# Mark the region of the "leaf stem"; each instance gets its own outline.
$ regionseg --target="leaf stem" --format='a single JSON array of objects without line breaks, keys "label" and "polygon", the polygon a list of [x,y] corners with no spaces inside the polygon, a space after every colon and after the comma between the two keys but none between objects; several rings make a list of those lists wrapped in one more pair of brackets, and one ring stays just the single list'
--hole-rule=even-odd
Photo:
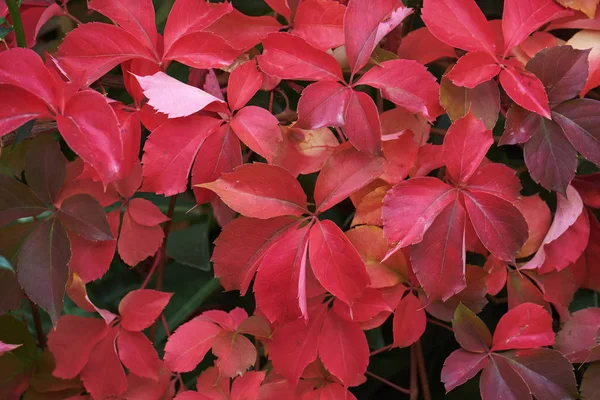
[{"label": "leaf stem", "polygon": [[439,321],[435,320],[431,318],[427,318],[427,322],[441,327],[453,333],[455,333],[454,332],[450,326]]},{"label": "leaf stem", "polygon": [[18,2],[17,4],[17,0],[6,0],[6,3],[12,22],[13,29],[16,37],[17,45],[23,48],[27,48],[27,44],[22,21]]},{"label": "leaf stem", "polygon": [[418,386],[418,379],[417,370],[418,368],[417,363],[416,348],[416,344],[412,344],[410,350],[411,350],[410,363],[410,400],[417,400],[419,391]]},{"label": "leaf stem", "polygon": [[379,381],[385,384],[398,391],[406,394],[410,394],[410,390],[407,389],[399,386],[375,374],[369,371],[366,371],[366,375]]},{"label": "leaf stem", "polygon": [[424,400],[430,400],[432,399],[428,381],[427,373],[425,364],[421,342],[420,340],[415,343],[415,350],[417,357],[417,363],[421,386]]},{"label": "leaf stem", "polygon": [[389,345],[388,345],[373,351],[373,352],[370,353],[370,356],[374,356],[381,353],[385,352],[391,349],[394,346],[391,344]]},{"label": "leaf stem", "polygon": [[35,327],[38,342],[38,346],[42,349],[46,346],[46,338],[42,327],[40,315],[38,306],[32,301],[28,298]]}]

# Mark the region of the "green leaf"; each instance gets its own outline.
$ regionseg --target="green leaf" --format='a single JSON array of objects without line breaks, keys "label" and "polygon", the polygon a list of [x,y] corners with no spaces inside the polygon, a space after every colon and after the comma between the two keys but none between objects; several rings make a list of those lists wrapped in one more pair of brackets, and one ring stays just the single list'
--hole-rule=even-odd
[{"label": "green leaf", "polygon": [[17,129],[17,134],[14,142],[11,147],[12,148],[20,143],[27,138],[31,136],[32,129],[35,124],[36,120],[32,120],[27,122]]},{"label": "green leaf", "polygon": [[12,27],[4,27],[0,26],[0,39],[4,39],[8,34],[12,32]]},{"label": "green leaf", "polygon": [[205,222],[193,225],[188,228],[170,233],[167,243],[167,255],[175,260],[179,263],[185,265],[204,271],[210,271],[210,258],[209,249],[208,228]]}]

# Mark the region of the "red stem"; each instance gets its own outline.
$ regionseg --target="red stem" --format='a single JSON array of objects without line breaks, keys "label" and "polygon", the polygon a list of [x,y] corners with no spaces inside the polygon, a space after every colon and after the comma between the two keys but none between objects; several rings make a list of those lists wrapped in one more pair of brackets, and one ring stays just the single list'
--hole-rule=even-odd
[{"label": "red stem", "polygon": [[407,389],[399,386],[375,374],[368,371],[366,371],[366,375],[380,381],[381,382],[389,386],[398,391],[406,394],[410,394],[410,390]]}]

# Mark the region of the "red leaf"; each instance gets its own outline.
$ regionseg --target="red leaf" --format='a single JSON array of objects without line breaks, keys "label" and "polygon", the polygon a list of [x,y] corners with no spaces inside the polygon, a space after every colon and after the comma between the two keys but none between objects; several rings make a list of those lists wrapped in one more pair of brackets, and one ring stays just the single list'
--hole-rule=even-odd
[{"label": "red leaf", "polygon": [[548,104],[548,97],[541,81],[534,75],[524,70],[517,69],[511,66],[508,66],[500,72],[499,79],[502,86],[511,99],[524,108],[528,110],[536,113],[548,119],[551,119],[550,110]]},{"label": "red leaf", "polygon": [[165,27],[164,34],[164,44],[165,54],[176,41],[188,34],[202,31],[219,19],[233,10],[233,6],[229,3],[212,4],[193,0],[177,0],[170,11]]},{"label": "red leaf", "polygon": [[489,362],[488,354],[474,354],[461,349],[458,349],[451,353],[444,363],[441,374],[441,379],[444,384],[446,392],[448,392],[472,379],[480,370],[486,368]]},{"label": "red leaf", "polygon": [[239,141],[237,137],[231,130],[229,124],[224,124],[215,132],[208,137],[199,149],[196,159],[192,168],[192,174],[191,183],[197,203],[201,204],[217,198],[216,194],[210,190],[199,187],[197,185],[214,181],[219,178],[222,174],[232,172],[234,168],[242,164],[242,155]]},{"label": "red leaf", "polygon": [[188,372],[193,370],[202,360],[207,352],[212,347],[215,337],[223,330],[220,327],[199,317],[197,317],[183,324],[170,336],[165,347],[165,352],[164,359],[166,368],[174,372]]},{"label": "red leaf", "polygon": [[474,88],[481,83],[486,82],[494,78],[501,70],[495,58],[488,53],[484,52],[470,52],[459,59],[457,63],[450,72],[446,75],[455,85],[470,88]]},{"label": "red leaf", "polygon": [[492,256],[490,256],[486,261],[484,268],[488,273],[488,275],[486,278],[486,284],[489,295],[495,296],[503,289],[507,282],[507,267],[505,262],[499,260]]},{"label": "red leaf", "polygon": [[509,202],[499,197],[484,192],[468,191],[463,192],[465,205],[470,220],[478,237],[487,249],[497,258],[506,261],[513,261],[516,253],[521,249],[528,237],[528,226],[523,216],[519,210]]},{"label": "red leaf", "polygon": [[128,201],[127,210],[132,220],[141,225],[146,226],[153,226],[168,221],[168,217],[164,215],[156,205],[148,200],[141,198],[135,198]]},{"label": "red leaf", "polygon": [[265,0],[265,4],[266,2],[276,13],[281,15],[289,21],[291,22],[291,18],[292,12],[288,3],[288,0]]},{"label": "red leaf", "polygon": [[256,218],[265,219],[287,215],[300,216],[306,212],[306,196],[298,181],[285,170],[276,166],[256,163],[239,166],[232,173],[224,174],[216,181],[201,185],[201,187],[207,188],[217,193],[228,206],[246,216]]},{"label": "red leaf", "polygon": [[519,45],[527,37],[534,31],[543,25],[555,19],[572,15],[571,11],[565,9],[553,1],[547,0],[506,0],[502,19],[502,25],[505,47],[504,52],[505,56],[515,47]]},{"label": "red leaf", "polygon": [[554,333],[552,329],[552,317],[542,306],[529,303],[524,303],[510,310],[502,316],[494,332],[492,350],[496,351],[512,349],[526,349],[536,347],[548,346],[554,344]]},{"label": "red leaf", "polygon": [[110,328],[103,320],[95,318],[87,318],[70,315],[66,315],[61,317],[55,329],[51,330],[48,335],[48,345],[54,357],[56,364],[53,375],[62,379],[70,379],[76,377],[81,371],[87,363],[93,348],[106,336]]},{"label": "red leaf", "polygon": [[170,196],[184,191],[187,185],[188,175],[197,152],[208,136],[217,130],[222,122],[220,119],[201,116],[191,116],[187,118],[168,120],[152,132],[144,146],[144,155],[142,159],[144,179],[142,190]]},{"label": "red leaf", "polygon": [[106,214],[103,208],[96,199],[89,195],[83,194],[77,194],[66,199],[61,203],[60,212],[56,214],[67,230],[87,240],[94,241],[102,241],[115,239],[107,220]]},{"label": "red leaf", "polygon": [[212,33],[206,32],[195,32],[186,35],[179,39],[168,49],[165,47],[164,60],[175,60],[190,67],[199,69],[222,68],[229,66],[241,52],[234,48],[223,38]]},{"label": "red leaf", "polygon": [[367,287],[360,298],[357,299],[351,306],[339,301],[334,301],[332,309],[341,317],[351,322],[365,322],[370,320],[381,313],[391,314],[393,310],[388,303],[380,291],[371,287]]},{"label": "red leaf", "polygon": [[[265,220],[261,220],[244,217],[236,219],[224,228],[215,242],[215,247],[212,258],[214,265],[215,275],[226,290],[240,290],[241,294],[245,294],[257,268],[266,253],[275,242],[279,241],[282,236],[289,228],[297,223],[296,218],[282,217]],[[230,251],[240,245],[244,246],[244,251]]]},{"label": "red leaf", "polygon": [[300,3],[295,13],[292,34],[302,37],[313,46],[322,50],[328,50],[344,44],[344,33],[343,26],[346,7],[336,2],[323,0],[308,0]]},{"label": "red leaf", "polygon": [[263,80],[263,75],[257,68],[256,61],[247,61],[233,70],[229,77],[227,91],[227,98],[229,106],[232,111],[238,110],[245,106],[261,87]]},{"label": "red leaf", "polygon": [[591,307],[574,312],[569,320],[563,325],[561,330],[556,337],[556,349],[558,350],[573,363],[585,363],[600,360],[600,348],[597,342],[597,335],[600,328],[600,309]]},{"label": "red leaf", "polygon": [[86,390],[95,398],[105,398],[122,394],[127,388],[127,379],[117,353],[115,344],[116,336],[119,331],[117,327],[113,327],[108,333],[94,348],[89,356],[89,360],[81,373],[81,379]]},{"label": "red leaf", "polygon": [[377,108],[370,96],[364,93],[348,89],[350,93],[347,102],[344,127],[344,132],[350,141],[357,150],[379,156],[382,156],[381,131],[381,125]]},{"label": "red leaf", "polygon": [[253,343],[247,338],[239,333],[224,331],[215,336],[212,348],[213,353],[217,358],[215,364],[221,373],[227,377],[233,377],[244,374],[256,361],[256,349]]},{"label": "red leaf", "polygon": [[456,339],[462,348],[470,352],[479,353],[488,353],[492,345],[492,336],[489,330],[482,320],[477,317],[473,312],[461,303],[456,309],[452,321],[452,326]]},{"label": "red leaf", "polygon": [[120,26],[135,37],[142,40],[147,47],[151,49],[156,47],[157,37],[154,9],[151,0],[138,0],[123,2],[116,0],[91,0],[88,5],[89,9],[97,11],[111,19],[114,23]]},{"label": "red leaf", "polygon": [[485,17],[477,5],[474,0],[444,0],[440,1],[432,0],[425,0],[422,11],[422,18],[426,25],[434,36],[443,42],[454,47],[469,51],[483,51],[495,56],[495,42],[493,34],[487,22]]},{"label": "red leaf", "polygon": [[282,138],[281,132],[277,118],[266,109],[254,106],[248,106],[241,109],[230,121],[231,127],[241,141],[258,154],[264,157],[270,164],[274,157]]},{"label": "red leaf", "polygon": [[281,374],[289,380],[292,385],[297,385],[299,379],[306,367],[317,358],[320,331],[327,312],[320,306],[314,314],[310,316],[308,323],[303,319],[298,319],[282,326],[276,329],[273,334],[272,341],[269,347],[270,357],[276,372]]},{"label": "red leaf", "polygon": [[309,241],[310,264],[316,277],[324,288],[345,303],[350,304],[361,296],[369,280],[364,264],[357,251],[340,229],[331,221],[326,220],[316,222],[311,229]]},{"label": "red leaf", "polygon": [[441,299],[445,301],[466,287],[465,274],[465,247],[464,236],[466,220],[466,213],[459,201],[459,197],[454,196],[454,200],[442,210],[425,233],[422,240],[412,246],[411,251],[411,260],[414,271],[419,281],[430,299]]},{"label": "red leaf", "polygon": [[441,58],[447,57],[456,58],[454,48],[441,41],[431,34],[427,27],[422,27],[412,31],[402,38],[398,51],[399,58],[404,59],[410,59],[415,60],[421,64],[426,64]]},{"label": "red leaf", "polygon": [[337,204],[361,188],[365,186],[377,178],[383,171],[383,159],[362,153],[349,146],[338,146],[323,168],[317,179],[314,196],[317,208],[317,212],[323,212]]},{"label": "red leaf", "polygon": [[514,170],[503,164],[495,163],[489,163],[479,167],[468,181],[468,187],[469,191],[483,192],[488,193],[508,201],[514,204],[518,208],[518,201],[522,198],[520,192],[522,188],[521,183]]},{"label": "red leaf", "polygon": [[362,76],[356,85],[368,85],[380,89],[383,97],[391,101],[397,105],[405,108],[413,113],[421,113],[431,122],[444,111],[439,104],[439,85],[433,75],[422,65],[412,60],[390,60],[375,66]]},{"label": "red leaf", "polygon": [[148,289],[140,289],[129,292],[122,300],[119,305],[119,313],[122,319],[121,324],[123,328],[132,331],[140,331],[150,326],[160,315],[168,303],[172,295],[171,293],[166,293]]},{"label": "red leaf", "polygon": [[377,0],[365,1],[355,0],[349,3],[344,19],[345,33],[345,45],[346,53],[353,75],[366,65],[373,51],[379,42],[390,32],[401,23],[404,18],[411,14],[413,10],[405,7],[402,3],[395,0]]},{"label": "red leaf", "polygon": [[44,118],[49,117],[48,112],[47,104],[43,101],[29,92],[16,86],[8,85],[0,85],[0,137],[18,128],[27,122],[39,118]]},{"label": "red leaf", "polygon": [[362,383],[363,376],[367,369],[369,362],[369,347],[365,336],[359,324],[343,319],[334,312],[328,312],[323,324],[322,331],[319,338],[319,345],[318,350],[319,356],[327,370],[336,377],[346,386],[353,386]]},{"label": "red leaf", "polygon": [[67,75],[77,80],[81,79],[83,85],[88,86],[124,61],[139,58],[160,64],[155,50],[148,47],[124,29],[113,25],[102,23],[84,23],[68,33],[62,43],[56,55],[61,67],[66,71]]},{"label": "red leaf", "polygon": [[63,299],[68,278],[68,269],[67,265],[71,255],[69,240],[66,231],[60,222],[55,218],[50,218],[37,225],[21,244],[18,255],[17,268],[17,275],[19,283],[29,298],[48,312],[54,325],[56,324],[63,309]]},{"label": "red leaf", "polygon": [[337,81],[343,79],[341,68],[337,61],[330,55],[313,47],[302,38],[286,33],[273,33],[269,35],[262,41],[263,47],[263,53],[259,58],[259,65],[262,70],[269,75],[284,79],[319,81]]},{"label": "red leaf", "polygon": [[264,254],[257,273],[254,288],[257,306],[265,317],[271,321],[288,321],[297,318],[302,314],[306,316],[307,309],[306,278],[306,256],[309,237],[309,225],[300,228],[297,226],[291,227],[274,242]]},{"label": "red leaf", "polygon": [[379,178],[391,184],[397,184],[401,182],[407,177],[414,165],[417,159],[420,146],[415,142],[413,133],[409,131],[400,135],[398,139],[385,140],[383,143],[384,154],[386,159],[384,172]]},{"label": "red leaf", "polygon": [[202,110],[211,105],[221,108],[226,111],[226,103],[222,100],[202,90],[179,81],[169,76],[162,72],[157,72],[153,75],[149,76],[135,76],[142,89],[145,96],[149,99],[148,104],[158,111],[167,114],[169,118],[176,118],[190,115]]},{"label": "red leaf", "polygon": [[388,192],[384,199],[382,215],[385,235],[389,243],[399,248],[422,241],[425,233],[435,219],[444,209],[448,205],[457,199],[456,192],[448,185],[437,179],[428,177],[410,179],[395,186]]},{"label": "red leaf", "polygon": [[242,376],[235,379],[233,382],[231,389],[231,400],[257,400],[259,397],[259,393],[262,383],[265,378],[266,372],[264,371],[249,371]]},{"label": "red leaf", "polygon": [[277,32],[283,27],[274,17],[268,16],[259,16],[257,17],[245,15],[234,8],[230,13],[222,17],[206,29],[207,32],[211,32],[225,39],[233,48],[237,49],[239,53],[246,52],[254,47],[261,42],[264,37],[273,32]]},{"label": "red leaf", "polygon": [[348,104],[352,91],[346,87],[337,82],[325,81],[320,81],[310,85],[303,90],[302,95],[298,103],[298,120],[296,127],[302,129],[316,129],[329,126],[336,127],[340,127],[345,124]]},{"label": "red leaf", "polygon": [[398,304],[394,312],[393,325],[394,346],[401,347],[407,347],[418,341],[425,331],[427,322],[425,312],[419,300],[412,293],[408,293]]},{"label": "red leaf", "polygon": [[115,239],[104,241],[91,241],[74,234],[69,234],[69,239],[71,246],[71,258],[69,262],[69,266],[70,270],[78,274],[85,283],[98,279],[106,273],[115,254],[117,243],[116,239],[119,233],[120,215],[120,210],[115,210],[107,214],[107,218],[112,234]]},{"label": "red leaf", "polygon": [[117,345],[120,359],[127,369],[132,373],[138,376],[157,380],[159,376],[160,361],[152,343],[142,332],[132,332],[125,330],[120,330],[117,339]]},{"label": "red leaf", "polygon": [[337,383],[329,383],[324,386],[315,389],[311,391],[305,392],[302,398],[304,400],[356,400],[356,397],[344,387]]},{"label": "red leaf", "polygon": [[485,155],[493,143],[493,139],[491,131],[487,130],[482,120],[475,118],[472,113],[468,113],[466,116],[456,120],[448,130],[444,138],[443,153],[448,173],[453,181],[458,184],[466,182],[470,179],[485,157]]},{"label": "red leaf", "polygon": [[134,266],[145,259],[155,254],[163,242],[164,234],[163,230],[159,225],[151,226],[147,226],[141,225],[133,220],[128,210],[126,210],[123,217],[118,243],[118,251],[123,261],[130,266]]},{"label": "red leaf", "polygon": [[58,127],[63,137],[71,149],[77,153],[82,159],[96,170],[105,186],[109,183],[123,177],[123,144],[116,116],[104,97],[100,93],[90,90],[84,90],[71,97],[63,111],[63,115],[56,115]]}]

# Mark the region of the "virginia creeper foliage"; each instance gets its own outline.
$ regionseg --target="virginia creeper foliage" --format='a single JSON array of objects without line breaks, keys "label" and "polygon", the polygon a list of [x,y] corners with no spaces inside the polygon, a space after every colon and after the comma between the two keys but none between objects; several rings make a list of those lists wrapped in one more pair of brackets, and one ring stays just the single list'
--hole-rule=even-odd
[{"label": "virginia creeper foliage", "polygon": [[183,0],[4,0],[0,10],[0,399],[138,400],[336,400],[393,398],[432,399],[449,394],[471,399],[600,399],[600,304],[600,91],[600,0],[295,0],[233,1]]}]

